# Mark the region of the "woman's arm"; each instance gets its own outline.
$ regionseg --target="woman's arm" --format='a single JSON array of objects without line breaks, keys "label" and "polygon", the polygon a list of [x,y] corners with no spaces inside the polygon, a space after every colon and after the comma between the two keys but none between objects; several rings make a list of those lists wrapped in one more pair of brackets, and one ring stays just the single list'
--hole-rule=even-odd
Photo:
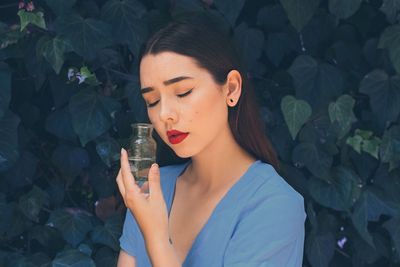
[{"label": "woman's arm", "polygon": [[182,266],[177,255],[173,246],[168,240],[168,238],[164,238],[163,240],[153,238],[149,238],[146,242],[146,248],[151,262],[153,267],[161,267],[165,266],[174,267],[180,267]]},{"label": "woman's arm", "polygon": [[118,259],[117,267],[136,267],[136,262],[135,257],[132,256],[126,253],[125,251],[121,250],[120,251]]}]

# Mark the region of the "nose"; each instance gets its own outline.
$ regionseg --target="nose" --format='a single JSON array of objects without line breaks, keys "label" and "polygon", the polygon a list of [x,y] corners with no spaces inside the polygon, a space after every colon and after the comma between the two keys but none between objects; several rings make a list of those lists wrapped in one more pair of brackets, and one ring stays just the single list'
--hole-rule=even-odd
[{"label": "nose", "polygon": [[176,108],[176,105],[172,102],[174,101],[169,100],[166,98],[162,99],[161,99],[159,104],[160,104],[159,116],[160,120],[166,123],[176,123],[178,120],[178,116]]}]

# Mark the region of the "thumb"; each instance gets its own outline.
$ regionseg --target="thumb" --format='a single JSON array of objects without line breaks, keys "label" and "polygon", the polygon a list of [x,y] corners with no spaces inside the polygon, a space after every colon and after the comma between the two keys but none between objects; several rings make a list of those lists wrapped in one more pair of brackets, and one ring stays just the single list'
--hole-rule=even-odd
[{"label": "thumb", "polygon": [[153,163],[149,171],[148,183],[149,187],[149,192],[150,196],[154,196],[158,195],[162,196],[162,193],[160,181],[160,174],[159,167],[157,163]]}]

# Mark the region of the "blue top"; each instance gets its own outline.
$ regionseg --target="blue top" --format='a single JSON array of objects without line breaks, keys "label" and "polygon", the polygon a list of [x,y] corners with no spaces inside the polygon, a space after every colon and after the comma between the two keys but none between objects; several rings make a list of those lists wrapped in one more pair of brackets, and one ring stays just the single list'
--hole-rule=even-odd
[{"label": "blue top", "polygon": [[[252,267],[267,267],[271,266],[290,267],[298,267],[302,266],[305,233],[304,224],[306,217],[303,197],[288,184],[275,170],[272,166],[257,159],[248,169],[245,173],[229,190],[217,205],[194,241],[183,264],[184,267],[205,267],[224,266],[237,267],[241,266]],[[137,267],[150,267],[151,263],[146,250],[143,236],[132,214],[128,208],[120,242],[121,249],[136,258]],[[170,212],[175,191],[176,180],[184,171],[190,160],[183,164],[160,167],[161,186],[168,210]]]}]

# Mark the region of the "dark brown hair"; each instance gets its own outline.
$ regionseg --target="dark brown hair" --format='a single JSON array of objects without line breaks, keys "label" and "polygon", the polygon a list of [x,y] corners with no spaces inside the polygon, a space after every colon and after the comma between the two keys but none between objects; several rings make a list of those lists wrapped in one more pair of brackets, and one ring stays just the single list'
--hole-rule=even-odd
[{"label": "dark brown hair", "polygon": [[235,139],[241,147],[256,158],[270,164],[277,170],[279,170],[279,162],[275,151],[265,132],[263,120],[261,118],[253,87],[242,66],[241,61],[231,39],[228,34],[209,17],[199,16],[194,16],[190,18],[185,17],[170,23],[153,34],[147,42],[145,47],[141,54],[141,58],[147,54],[151,54],[155,55],[167,51],[191,57],[196,60],[198,66],[209,71],[216,83],[221,85],[226,83],[227,75],[231,70],[238,70],[242,77],[242,92],[239,101],[236,106],[229,108],[228,115],[228,119],[230,127]]}]

